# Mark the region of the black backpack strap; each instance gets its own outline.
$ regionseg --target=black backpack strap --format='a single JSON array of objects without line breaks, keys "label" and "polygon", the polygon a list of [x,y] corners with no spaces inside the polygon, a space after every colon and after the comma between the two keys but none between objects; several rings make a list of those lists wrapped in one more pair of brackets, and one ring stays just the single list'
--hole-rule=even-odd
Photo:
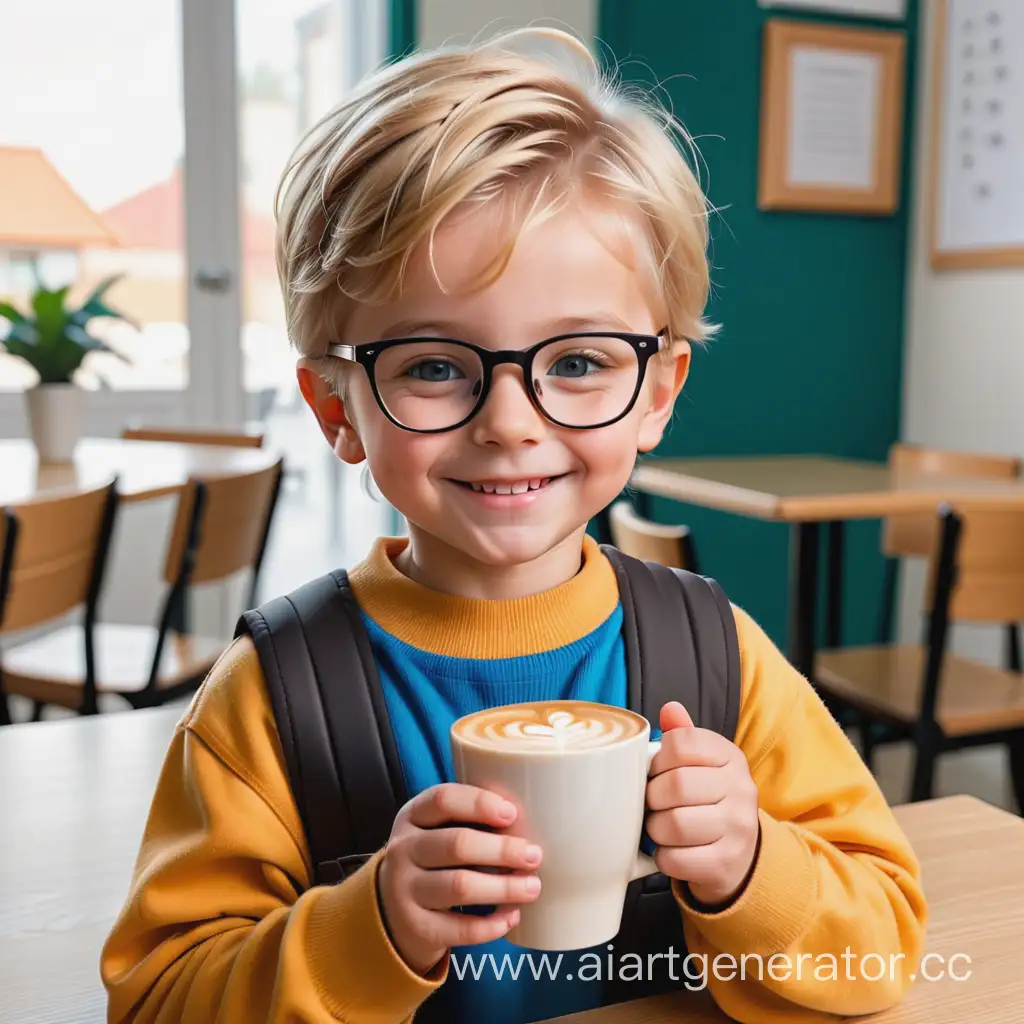
[{"label": "black backpack strap", "polygon": [[[627,662],[628,708],[643,714],[654,728],[658,726],[661,706],[673,700],[683,703],[697,727],[708,728],[732,739],[737,727],[741,684],[739,650],[732,608],[720,587],[711,579],[628,556],[610,546],[601,546],[616,572],[623,613],[623,636]],[[685,956],[686,944],[681,915],[667,877],[659,873],[632,882],[626,891],[621,928],[613,943],[618,952],[633,952],[644,962],[651,964],[650,956],[671,949]],[[662,965],[642,984],[608,979],[604,985],[604,999],[610,1003],[679,989],[679,976]]]},{"label": "black backpack strap", "polygon": [[626,649],[629,707],[642,713],[657,728],[660,708],[673,699],[683,703],[697,727],[709,729],[733,739],[738,722],[741,682],[739,650],[733,609],[721,588],[713,579],[628,556],[610,546],[601,546],[617,575],[624,617],[623,630]]},{"label": "black backpack strap", "polygon": [[314,884],[329,884],[346,878],[388,841],[395,816],[404,802],[405,784],[373,656],[346,573],[340,569],[307,583],[287,596],[276,598],[240,617],[235,635],[250,634],[258,653],[279,732],[290,780],[310,850]]}]

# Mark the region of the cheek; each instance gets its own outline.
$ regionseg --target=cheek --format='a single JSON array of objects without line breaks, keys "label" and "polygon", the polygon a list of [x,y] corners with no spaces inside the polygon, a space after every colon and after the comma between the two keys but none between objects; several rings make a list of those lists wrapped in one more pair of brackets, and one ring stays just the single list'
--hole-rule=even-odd
[{"label": "cheek", "polygon": [[441,436],[415,435],[396,427],[380,413],[374,423],[365,442],[368,463],[375,480],[385,493],[405,494],[414,493],[427,479],[432,469],[443,455],[445,450],[445,443]]},{"label": "cheek", "polygon": [[620,476],[631,472],[635,462],[637,449],[638,425],[636,417],[632,414],[624,420],[597,431],[583,431],[571,439],[570,446],[579,460],[587,467],[588,475],[597,478],[614,475]]}]

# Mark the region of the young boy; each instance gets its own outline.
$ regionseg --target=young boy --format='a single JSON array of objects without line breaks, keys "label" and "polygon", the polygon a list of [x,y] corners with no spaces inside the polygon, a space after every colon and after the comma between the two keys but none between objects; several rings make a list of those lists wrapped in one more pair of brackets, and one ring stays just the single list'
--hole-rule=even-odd
[{"label": "young boy", "polygon": [[[532,31],[461,49],[418,55],[380,71],[312,131],[288,168],[279,218],[279,264],[302,392],[339,459],[368,466],[376,485],[409,521],[409,539],[383,538],[350,577],[370,638],[409,793],[385,847],[341,884],[312,886],[308,852],[254,647],[241,638],[220,659],[176,731],[157,789],[128,899],[102,954],[110,1022],[401,1022],[443,997],[451,1022],[534,1021],[594,1004],[598,985],[457,978],[449,952],[503,950],[520,905],[537,898],[542,851],[501,833],[515,811],[495,794],[454,783],[447,734],[453,719],[478,708],[529,700],[578,698],[625,706],[626,686],[621,607],[612,566],[584,530],[627,484],[637,453],[658,445],[688,371],[691,342],[707,337],[706,203],[665,118],[604,83],[581,44],[557,33]],[[881,1010],[903,997],[921,954],[926,916],[917,862],[871,775],[813,691],[745,613],[734,610],[742,661],[742,703],[735,741],[693,726],[681,704],[662,709],[663,747],[652,765],[646,828],[679,904],[689,955],[760,957],[765,969],[712,973],[705,980],[720,1008],[739,1021],[795,1021]],[[454,912],[475,905],[497,906],[491,915]]]}]

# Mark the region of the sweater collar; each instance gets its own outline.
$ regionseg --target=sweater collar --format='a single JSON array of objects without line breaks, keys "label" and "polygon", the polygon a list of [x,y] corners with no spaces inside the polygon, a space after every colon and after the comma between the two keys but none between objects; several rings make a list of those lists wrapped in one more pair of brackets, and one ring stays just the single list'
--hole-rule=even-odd
[{"label": "sweater collar", "polygon": [[408,538],[378,538],[367,558],[351,570],[349,577],[358,605],[382,630],[417,649],[453,657],[492,659],[525,656],[563,647],[595,631],[613,612],[620,600],[614,570],[594,539],[584,535],[582,567],[574,577],[551,590],[519,598],[500,600],[456,596],[428,588],[401,574],[393,561],[407,546]]}]

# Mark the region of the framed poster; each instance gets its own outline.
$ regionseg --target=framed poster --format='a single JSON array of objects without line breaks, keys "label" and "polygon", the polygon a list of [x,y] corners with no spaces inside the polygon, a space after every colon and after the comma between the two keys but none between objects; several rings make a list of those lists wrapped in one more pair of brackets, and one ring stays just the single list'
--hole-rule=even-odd
[{"label": "framed poster", "polygon": [[800,210],[885,215],[898,207],[901,164],[906,40],[902,31],[860,29],[801,21],[772,19],[764,24],[758,203],[765,210]]},{"label": "framed poster", "polygon": [[931,121],[931,263],[937,269],[979,268],[1024,265],[1024,20],[1024,4],[1019,0],[935,0]]},{"label": "framed poster", "polygon": [[757,0],[761,8],[789,8],[813,12],[830,13],[880,19],[902,20],[906,18],[907,0]]}]

